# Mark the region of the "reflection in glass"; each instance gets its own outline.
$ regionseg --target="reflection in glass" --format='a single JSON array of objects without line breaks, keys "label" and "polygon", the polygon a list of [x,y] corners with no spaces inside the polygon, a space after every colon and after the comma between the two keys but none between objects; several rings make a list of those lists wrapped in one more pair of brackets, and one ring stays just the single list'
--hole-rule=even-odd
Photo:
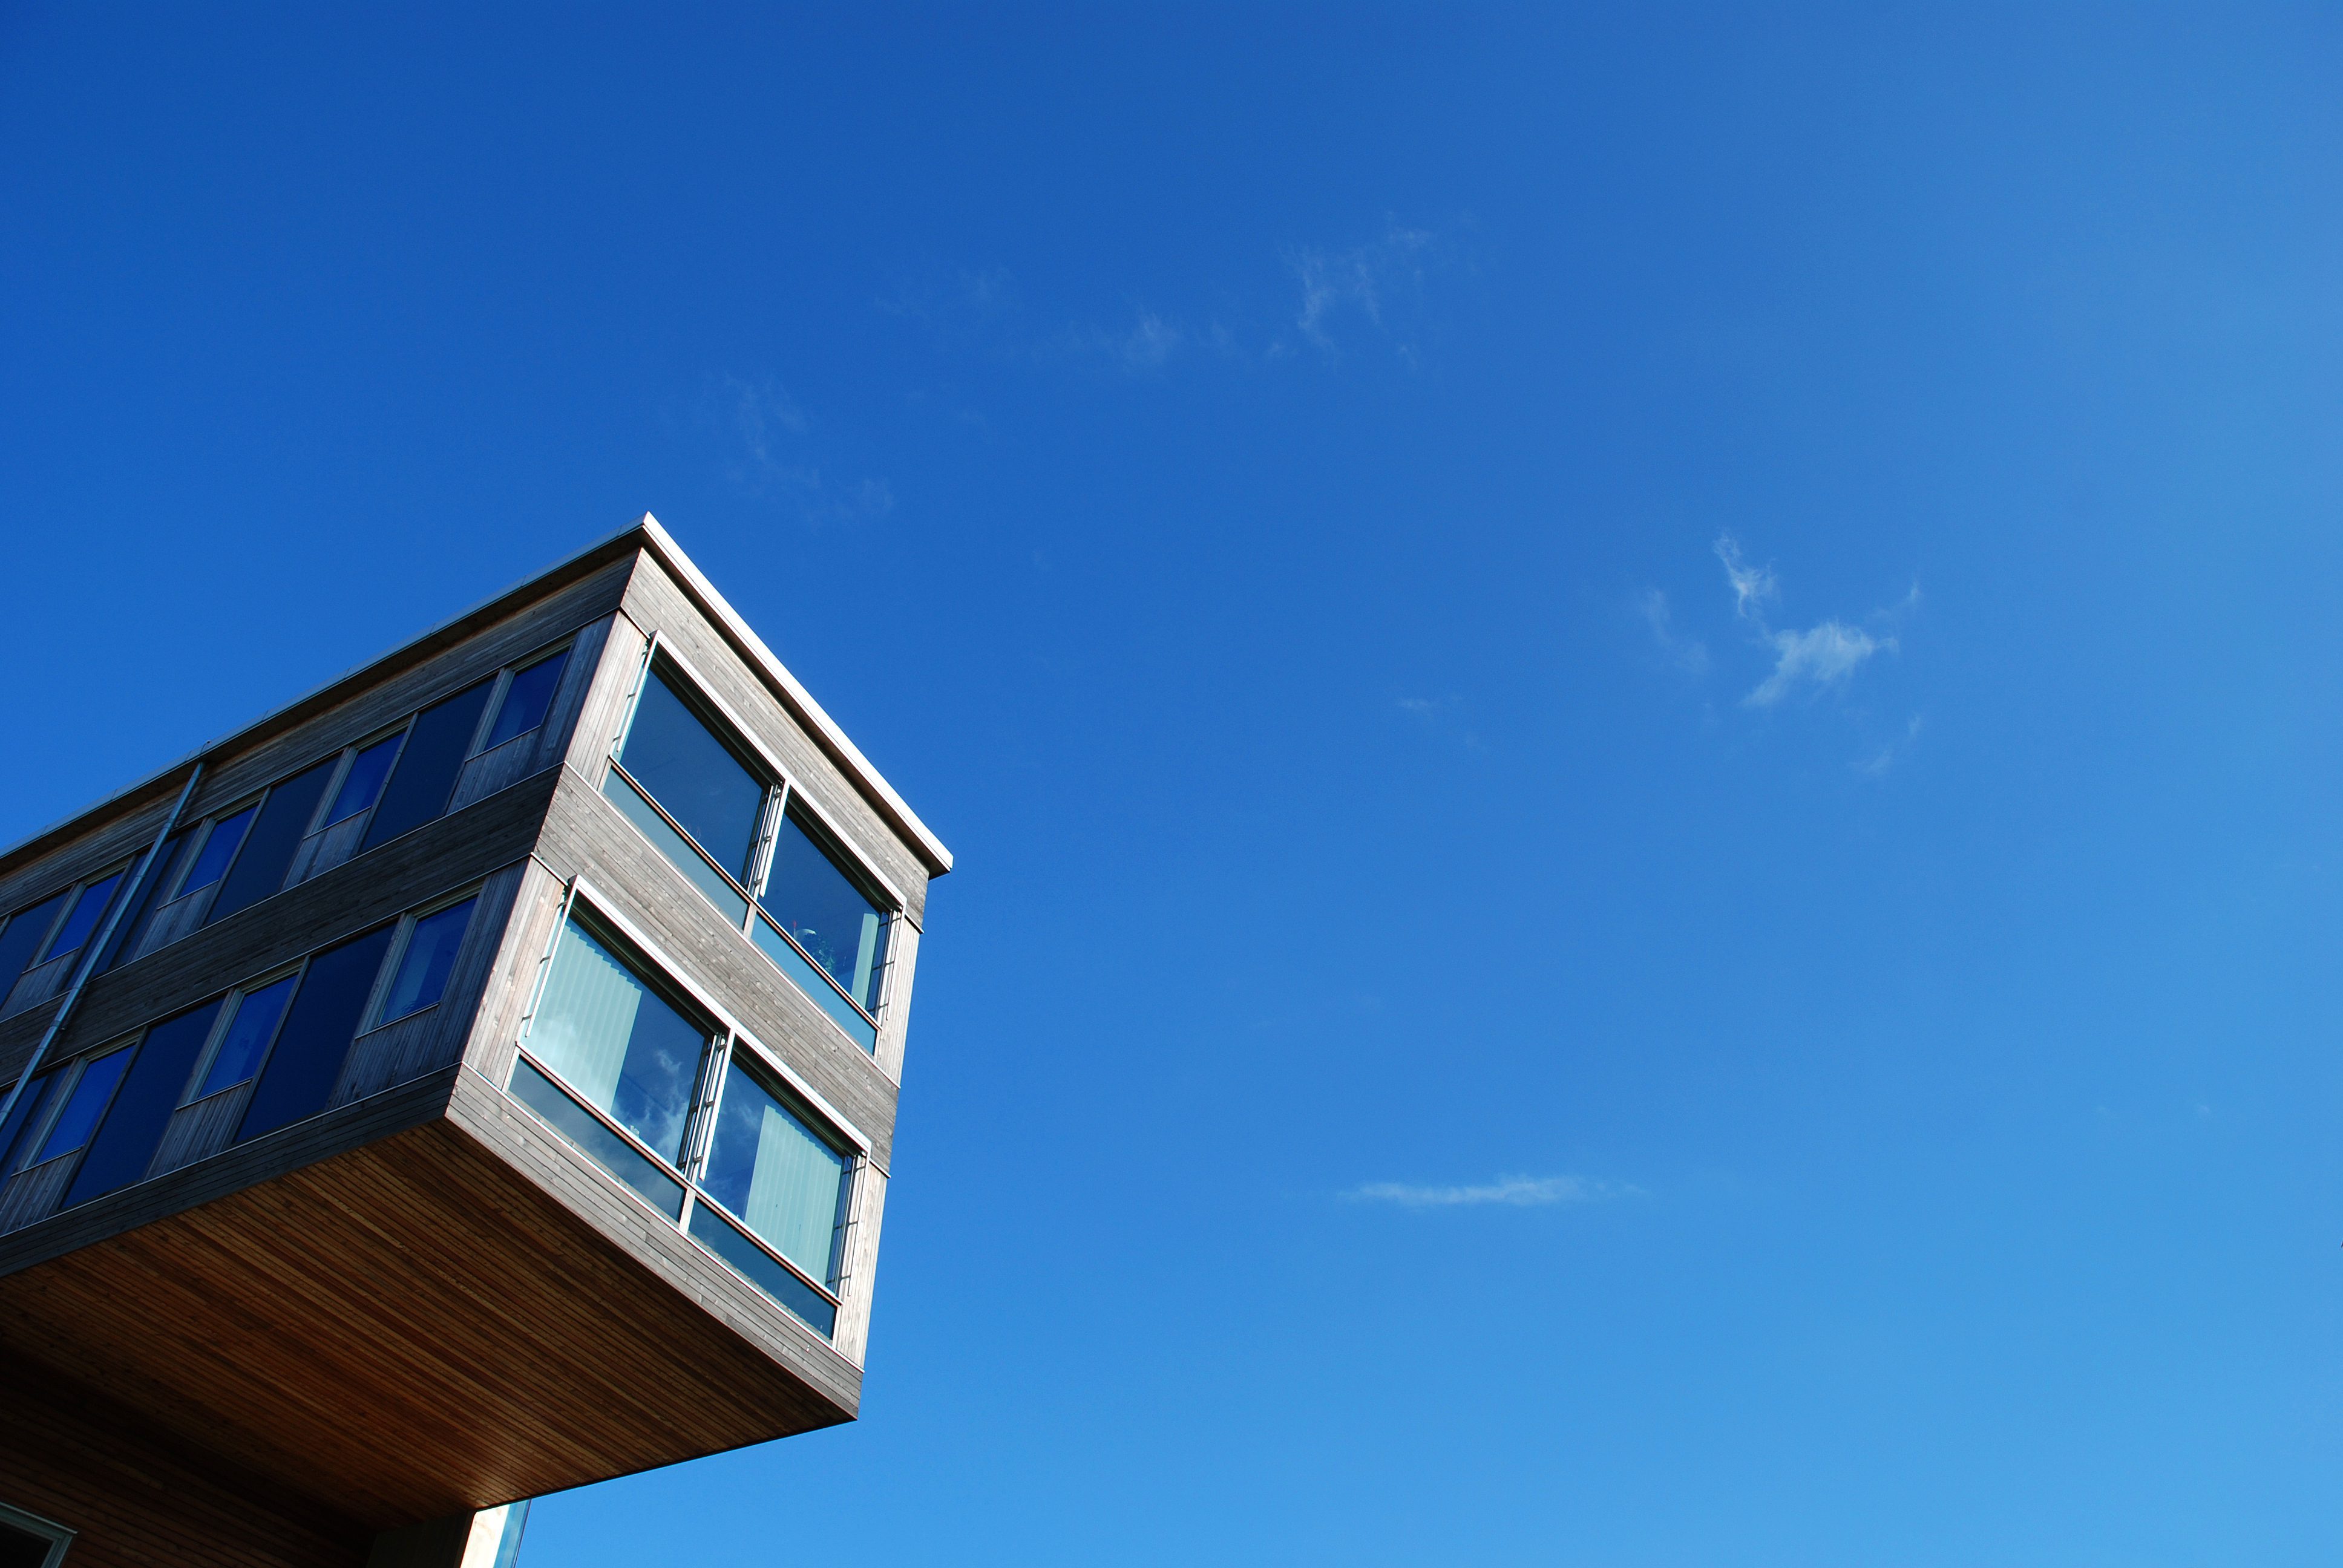
[{"label": "reflection in glass", "polygon": [[93,935],[125,872],[120,871],[85,886],[48,946],[44,962],[76,952]]},{"label": "reflection in glass", "polygon": [[567,648],[516,672],[508,684],[502,705],[482,749],[489,749],[540,726],[548,711],[568,656]]},{"label": "reflection in glass", "polygon": [[131,1060],[132,1049],[126,1047],[86,1063],[32,1163],[40,1163],[79,1149],[85,1142]]},{"label": "reflection in glass", "polygon": [[483,680],[419,713],[408,733],[407,740],[367,826],[360,848],[362,852],[438,818],[447,809],[494,682]]},{"label": "reflection in glass", "polygon": [[15,914],[0,930],[0,998],[21,972],[30,966],[35,952],[41,948],[71,891],[67,890]]},{"label": "reflection in glass", "polygon": [[202,1098],[244,1082],[255,1073],[274,1035],[299,977],[288,976],[242,998],[208,1068],[196,1098]]},{"label": "reflection in glass", "polygon": [[404,732],[380,740],[358,752],[353,759],[325,820],[327,826],[348,819],[373,805],[397,757],[406,737]]},{"label": "reflection in glass", "polygon": [[827,1337],[835,1332],[837,1307],[759,1247],[713,1207],[703,1203],[695,1207],[688,1228],[691,1236],[775,1300]]},{"label": "reflection in glass", "polygon": [[733,879],[747,880],[767,786],[687,703],[656,667],[650,673],[619,759],[626,770]]},{"label": "reflection in glass", "polygon": [[58,1070],[53,1070],[34,1081],[18,1097],[4,1125],[0,1125],[0,1177],[13,1170],[13,1156],[26,1127],[34,1124],[46,1102],[49,1093],[64,1074]]},{"label": "reflection in glass", "polygon": [[524,1058],[517,1060],[510,1085],[511,1092],[575,1146],[672,1219],[681,1217],[684,1186],[601,1122]]},{"label": "reflection in glass", "polygon": [[441,997],[466,930],[475,900],[469,900],[418,919],[385,1002],[380,1021],[387,1023],[437,1003]]},{"label": "reflection in glass", "polygon": [[819,828],[803,818],[793,803],[776,839],[767,888],[759,901],[820,966],[868,1010],[876,1011],[888,933],[887,910],[869,895],[828,849]]},{"label": "reflection in glass", "polygon": [[737,1055],[727,1070],[721,1104],[701,1184],[709,1193],[810,1277],[828,1284],[835,1281],[837,1242],[847,1191],[849,1160],[815,1133],[774,1091],[746,1069]]},{"label": "reflection in glass", "polygon": [[568,923],[528,1039],[528,1050],[589,1103],[616,1121],[670,1163],[678,1163],[699,1067],[710,1031],[693,1022],[647,985],[631,968],[573,919]]},{"label": "reflection in glass", "polygon": [[650,804],[648,799],[619,770],[612,769],[605,778],[604,793],[662,854],[736,923],[745,919],[749,900],[679,832]]},{"label": "reflection in glass", "polygon": [[184,895],[211,885],[226,873],[257,809],[256,804],[215,823],[177,892]]},{"label": "reflection in glass", "polygon": [[59,1205],[69,1208],[140,1181],[147,1171],[222,1004],[216,999],[152,1027],[129,1058],[130,1068]]}]

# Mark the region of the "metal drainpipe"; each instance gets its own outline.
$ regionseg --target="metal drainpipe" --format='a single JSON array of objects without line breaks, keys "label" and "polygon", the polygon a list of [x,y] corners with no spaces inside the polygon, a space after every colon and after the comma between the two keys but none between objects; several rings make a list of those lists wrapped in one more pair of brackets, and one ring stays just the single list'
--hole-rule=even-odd
[{"label": "metal drainpipe", "polygon": [[[144,897],[147,879],[156,864],[160,849],[176,829],[204,771],[205,763],[198,759],[169,815],[147,849],[130,887],[115,901],[101,929],[87,942],[66,990],[23,1070],[0,1103],[0,1126],[5,1126],[25,1087],[42,1066],[51,1045],[59,1038],[99,957],[103,954],[126,910]],[[0,1149],[0,1159],[9,1151]]]}]

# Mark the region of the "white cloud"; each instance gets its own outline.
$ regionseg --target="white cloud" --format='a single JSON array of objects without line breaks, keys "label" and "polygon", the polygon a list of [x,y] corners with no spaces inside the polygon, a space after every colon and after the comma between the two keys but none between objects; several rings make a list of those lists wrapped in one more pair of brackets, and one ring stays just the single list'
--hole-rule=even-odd
[{"label": "white cloud", "polygon": [[1908,721],[1904,734],[1855,762],[1855,770],[1865,778],[1884,779],[1916,742],[1923,726],[1922,719],[1916,714]]},{"label": "white cloud", "polygon": [[1833,618],[1805,631],[1768,632],[1765,638],[1776,651],[1775,669],[1744,699],[1745,706],[1771,707],[1803,683],[1823,689],[1844,681],[1875,654],[1897,648],[1895,638],[1878,638]]},{"label": "white cloud", "polygon": [[1680,635],[1674,629],[1672,613],[1664,591],[1653,588],[1637,603],[1656,643],[1673,664],[1689,675],[1704,675],[1710,661],[1704,642]]},{"label": "white cloud", "polygon": [[1571,1176],[1534,1177],[1516,1175],[1501,1177],[1486,1184],[1439,1186],[1386,1182],[1365,1183],[1344,1195],[1355,1201],[1386,1202],[1414,1210],[1473,1206],[1536,1207],[1588,1202],[1637,1192],[1634,1187]]},{"label": "white cloud", "polygon": [[1434,237],[1429,231],[1405,227],[1394,222],[1378,239],[1335,253],[1308,248],[1289,252],[1287,260],[1302,286],[1302,299],[1294,325],[1305,338],[1322,350],[1332,351],[1335,343],[1329,325],[1344,312],[1356,311],[1376,327],[1383,326],[1385,303],[1398,293],[1418,286]]},{"label": "white cloud", "polygon": [[890,487],[884,478],[870,477],[841,481],[827,477],[815,455],[818,447],[813,422],[785,387],[769,377],[752,381],[727,376],[716,387],[710,402],[714,421],[738,446],[725,466],[726,476],[747,493],[772,498],[795,510],[809,523],[867,520],[885,517],[895,503]]},{"label": "white cloud", "polygon": [[1765,602],[1778,597],[1778,582],[1771,567],[1751,567],[1746,564],[1738,543],[1728,534],[1723,534],[1714,542],[1714,550],[1723,564],[1736,598],[1735,613],[1746,618],[1761,619]]}]

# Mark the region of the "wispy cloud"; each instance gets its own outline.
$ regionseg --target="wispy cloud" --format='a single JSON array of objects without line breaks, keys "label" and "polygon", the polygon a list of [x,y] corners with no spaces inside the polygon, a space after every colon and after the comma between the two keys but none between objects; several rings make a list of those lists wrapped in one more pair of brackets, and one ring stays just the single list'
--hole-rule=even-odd
[{"label": "wispy cloud", "polygon": [[728,478],[746,493],[773,499],[811,524],[873,520],[888,515],[895,502],[886,479],[870,477],[843,479],[824,471],[814,422],[789,391],[770,377],[752,380],[727,376],[715,384],[708,401],[709,418],[730,443],[724,467]]},{"label": "wispy cloud", "polygon": [[1704,675],[1709,667],[1709,655],[1704,642],[1681,635],[1674,629],[1673,616],[1664,593],[1653,588],[1638,600],[1638,608],[1660,649],[1675,667],[1692,676]]},{"label": "wispy cloud", "polygon": [[[1742,699],[1745,707],[1770,708],[1802,688],[1818,690],[1843,685],[1867,661],[1878,653],[1896,651],[1898,645],[1894,635],[1875,634],[1832,617],[1805,630],[1774,628],[1768,622],[1767,606],[1780,598],[1779,581],[1771,566],[1753,566],[1747,562],[1739,544],[1730,534],[1722,534],[1713,545],[1734,594],[1735,616],[1753,624],[1775,659],[1772,672]],[[1916,585],[1907,604],[1917,601]],[[1901,612],[1882,612],[1889,618]]]},{"label": "wispy cloud", "polygon": [[1878,638],[1833,618],[1804,631],[1775,631],[1765,634],[1777,657],[1774,671],[1743,699],[1745,706],[1770,707],[1804,684],[1824,689],[1845,682],[1864,662],[1881,651],[1893,651],[1898,647],[1894,638]]},{"label": "wispy cloud", "polygon": [[1765,603],[1779,597],[1778,581],[1771,566],[1751,567],[1746,563],[1738,542],[1729,535],[1720,535],[1714,544],[1715,552],[1723,565],[1735,597],[1735,613],[1745,618],[1761,619]]},{"label": "wispy cloud", "polygon": [[1301,247],[1288,252],[1287,262],[1301,285],[1302,297],[1294,325],[1305,339],[1322,351],[1331,352],[1336,347],[1332,327],[1341,317],[1354,312],[1377,327],[1383,327],[1386,304],[1396,296],[1420,287],[1435,237],[1429,230],[1402,226],[1393,220],[1376,239],[1339,251]]},{"label": "wispy cloud", "polygon": [[1536,1207],[1584,1203],[1637,1194],[1641,1190],[1628,1185],[1571,1176],[1535,1177],[1510,1174],[1479,1185],[1419,1185],[1389,1181],[1366,1183],[1343,1194],[1353,1201],[1389,1203],[1413,1210],[1481,1206]]},{"label": "wispy cloud", "polygon": [[1923,728],[1922,719],[1916,715],[1910,718],[1903,734],[1857,759],[1854,765],[1856,772],[1868,779],[1884,779],[1900,761],[1916,741]]}]

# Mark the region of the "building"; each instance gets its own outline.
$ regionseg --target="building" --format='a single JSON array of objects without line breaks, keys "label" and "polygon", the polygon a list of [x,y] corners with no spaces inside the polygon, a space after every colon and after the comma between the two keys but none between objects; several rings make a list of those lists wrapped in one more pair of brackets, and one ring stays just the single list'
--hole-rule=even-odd
[{"label": "building", "polygon": [[510,1559],[517,1504],[543,1493],[854,1419],[926,884],[952,865],[949,852],[649,516],[638,525],[0,856],[0,1562],[473,1568]]}]

